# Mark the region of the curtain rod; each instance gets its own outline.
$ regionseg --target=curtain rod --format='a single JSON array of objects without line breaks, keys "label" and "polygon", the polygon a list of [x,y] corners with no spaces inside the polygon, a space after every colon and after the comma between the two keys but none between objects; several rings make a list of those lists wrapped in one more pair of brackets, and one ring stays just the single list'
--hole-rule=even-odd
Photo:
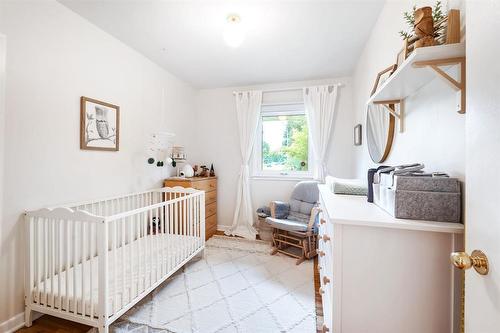
[{"label": "curtain rod", "polygon": [[[294,91],[298,90],[301,90],[305,87],[300,87],[296,88],[282,88],[270,89],[262,90],[263,93],[276,92]],[[337,86],[339,87],[345,85],[342,83],[336,83],[334,84],[330,84],[327,86]],[[234,91],[233,90],[233,95],[235,95],[240,92]]]}]

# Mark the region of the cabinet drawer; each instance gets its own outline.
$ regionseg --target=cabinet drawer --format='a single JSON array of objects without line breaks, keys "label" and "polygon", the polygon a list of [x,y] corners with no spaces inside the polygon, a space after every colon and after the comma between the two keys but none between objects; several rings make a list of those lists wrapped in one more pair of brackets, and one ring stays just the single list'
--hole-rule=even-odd
[{"label": "cabinet drawer", "polygon": [[216,227],[217,225],[217,215],[215,214],[208,217],[206,217],[205,222],[206,228],[211,227]]},{"label": "cabinet drawer", "polygon": [[214,202],[216,202],[217,198],[217,192],[218,191],[214,190],[205,193],[205,203],[206,205],[210,204]]},{"label": "cabinet drawer", "polygon": [[213,236],[216,233],[217,229],[217,215],[215,214],[211,216],[206,218],[205,223],[206,223],[205,228],[205,238],[206,240]]},{"label": "cabinet drawer", "polygon": [[215,190],[217,187],[217,183],[216,179],[205,179],[207,180],[194,181],[191,186],[196,189],[205,191],[207,192]]},{"label": "cabinet drawer", "polygon": [[206,204],[205,213],[206,218],[211,216],[215,214],[216,214],[217,210],[217,204],[216,202],[212,202],[214,203]]}]

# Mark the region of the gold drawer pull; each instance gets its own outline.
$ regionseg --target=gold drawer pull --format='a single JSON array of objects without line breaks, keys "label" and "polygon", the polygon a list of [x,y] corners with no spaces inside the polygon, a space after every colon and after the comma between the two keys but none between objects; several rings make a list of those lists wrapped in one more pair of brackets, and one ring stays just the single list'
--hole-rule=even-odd
[{"label": "gold drawer pull", "polygon": [[324,242],[326,242],[330,240],[331,238],[325,234],[322,238]]},{"label": "gold drawer pull", "polygon": [[320,251],[319,254],[320,258],[321,257],[325,256],[325,252],[324,251]]},{"label": "gold drawer pull", "polygon": [[320,224],[325,224],[326,222],[326,220],[322,219],[320,220]]},{"label": "gold drawer pull", "polygon": [[330,283],[331,280],[326,276],[324,276],[323,279],[323,284],[325,284],[325,285],[329,283]]},{"label": "gold drawer pull", "polygon": [[325,325],[327,324],[323,324],[322,329],[322,333],[325,333],[330,331],[330,329]]}]

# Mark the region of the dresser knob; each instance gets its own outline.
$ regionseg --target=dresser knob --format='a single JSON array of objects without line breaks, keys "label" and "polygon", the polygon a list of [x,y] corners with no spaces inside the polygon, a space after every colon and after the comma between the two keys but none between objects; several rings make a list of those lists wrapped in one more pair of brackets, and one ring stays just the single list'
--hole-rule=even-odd
[{"label": "dresser knob", "polygon": [[320,251],[319,254],[320,258],[321,257],[325,256],[325,252],[324,251]]},{"label": "dresser knob", "polygon": [[318,264],[317,268],[318,266],[318,270],[321,270],[323,268]]},{"label": "dresser knob", "polygon": [[322,296],[325,292],[323,288],[320,288],[319,291],[319,292]]},{"label": "dresser knob", "polygon": [[330,329],[325,325],[327,324],[323,324],[322,329],[322,333],[325,333],[330,331]]},{"label": "dresser knob", "polygon": [[326,222],[326,220],[322,219],[320,220],[320,224],[325,224]]},{"label": "dresser knob", "polygon": [[325,285],[329,283],[330,283],[331,280],[326,276],[324,276],[323,279],[323,284]]},{"label": "dresser knob", "polygon": [[322,239],[324,239],[322,240],[326,242],[329,241],[331,239],[328,235],[324,234],[326,235],[323,235]]}]

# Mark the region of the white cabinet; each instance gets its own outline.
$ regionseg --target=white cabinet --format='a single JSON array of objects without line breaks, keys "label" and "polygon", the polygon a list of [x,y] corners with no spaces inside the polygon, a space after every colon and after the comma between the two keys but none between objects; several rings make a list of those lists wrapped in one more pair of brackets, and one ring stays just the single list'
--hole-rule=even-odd
[{"label": "white cabinet", "polygon": [[318,261],[320,269],[321,288],[325,326],[324,331],[339,333],[458,333],[461,308],[460,302],[462,279],[461,273],[453,268],[449,261],[449,253],[463,248],[463,224],[395,219],[374,205],[366,202],[366,197],[344,196],[333,194],[326,185],[320,185],[321,222],[319,226]]}]

